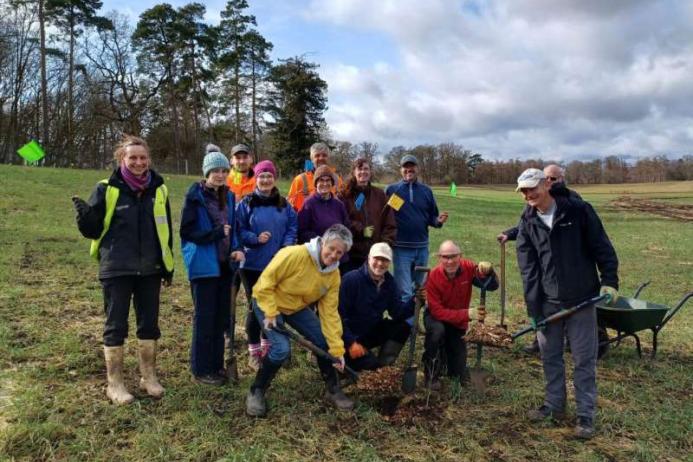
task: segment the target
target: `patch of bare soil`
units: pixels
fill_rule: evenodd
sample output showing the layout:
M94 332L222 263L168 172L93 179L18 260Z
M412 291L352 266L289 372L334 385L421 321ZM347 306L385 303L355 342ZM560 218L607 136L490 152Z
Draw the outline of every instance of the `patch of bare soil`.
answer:
M364 400L370 402L383 419L391 424L404 426L417 425L429 425L438 421L444 416L446 403L440 401L438 396L403 395L401 391L402 377L402 371L394 367L387 367L374 371L365 371L360 374L359 380L356 386Z
M689 222L693 221L693 205L658 202L645 199L636 199L630 196L621 196L610 202L610 206L620 210L635 211L647 213L651 213L657 215L682 221Z

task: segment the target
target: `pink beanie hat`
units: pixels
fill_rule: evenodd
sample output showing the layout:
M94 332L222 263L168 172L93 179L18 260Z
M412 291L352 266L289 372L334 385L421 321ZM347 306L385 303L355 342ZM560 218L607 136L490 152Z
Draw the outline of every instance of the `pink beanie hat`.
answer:
M254 172L255 176L257 176L262 173L268 172L272 174L276 179L276 170L274 164L269 160L263 160L256 164L254 168Z

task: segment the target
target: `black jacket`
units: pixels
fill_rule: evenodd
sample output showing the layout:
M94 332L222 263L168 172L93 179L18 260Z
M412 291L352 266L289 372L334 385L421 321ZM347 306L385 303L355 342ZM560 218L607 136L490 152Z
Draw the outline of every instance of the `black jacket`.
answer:
M558 195L551 190L557 204L552 229L548 228L537 215L536 209L528 208L523 214L520 220L517 241L517 256L523 282L525 299L529 316L540 318L548 316L546 304L563 308L570 307L598 294L601 285L607 285L618 289L618 258L598 216L590 204L570 195ZM601 281L597 273L597 267L601 276Z
M147 275L160 274L164 277L171 278L164 268L154 217L154 201L157 187L163 184L163 178L152 170L150 183L146 190L139 196L124 182L117 167L109 179L108 185L117 187L120 191L110 226L100 243L99 274L100 279L131 275ZM77 219L79 229L83 236L92 239L98 239L103 230L103 222L106 210L105 196L107 185L99 182L88 200L90 208ZM167 219L170 232L168 246L173 248L170 205L167 199L166 207Z

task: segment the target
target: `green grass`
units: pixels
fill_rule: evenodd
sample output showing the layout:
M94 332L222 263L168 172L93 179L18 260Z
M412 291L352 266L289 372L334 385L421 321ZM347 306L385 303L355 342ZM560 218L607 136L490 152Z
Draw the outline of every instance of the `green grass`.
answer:
M450 390L434 398L448 400L438 418L403 427L386 422L378 411L376 397L350 392L359 402L354 413L338 414L321 400L322 388L315 369L296 353L293 366L282 370L272 388L270 418L257 420L244 416L244 396L252 376L245 366L245 351L239 357L241 384L213 389L192 382L188 367L192 305L179 251L174 285L162 292L160 376L168 394L157 403L136 392L138 398L132 406L114 407L104 395L105 373L101 352L102 302L95 263L88 257L88 242L77 232L69 197L75 193L85 198L106 172L0 166L2 193L0 200L0 454L2 460L228 460L232 461L297 460L503 460L640 460L644 461L689 460L693 449L693 402L690 398L693 387L693 306L685 307L661 333L658 360L638 359L630 339L600 362L598 435L587 444L573 439L571 426L530 425L523 415L543 399L541 363L518 352L521 343L509 351L485 351L484 366L491 370L495 379L484 395L464 388L455 401ZM626 192L642 197L693 203L693 185L689 182L658 185L617 185L578 188L596 207L619 254L622 293L629 294L644 280L653 281L641 298L671 306L693 286L693 224L609 208L608 201ZM451 212L448 226L432 232L432 250L446 237L460 242L468 258L500 261L495 234L516 223L523 203L509 185L490 188L458 188L458 198L450 198L443 189L436 189L440 208ZM509 323L513 329L525 321L519 276L511 246L508 253ZM176 223L184 194L193 177L167 176ZM129 339L126 366L127 384L134 392L137 378L134 339ZM498 319L498 294L489 295L491 323ZM643 334L645 353L649 353L651 334Z

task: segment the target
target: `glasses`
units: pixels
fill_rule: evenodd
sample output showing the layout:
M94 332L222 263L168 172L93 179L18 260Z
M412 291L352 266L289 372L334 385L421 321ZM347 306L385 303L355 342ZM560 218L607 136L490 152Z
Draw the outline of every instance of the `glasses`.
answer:
M461 255L459 254L443 255L439 254L438 257L444 260L452 260L459 257Z
M557 177L552 176L548 176L547 179L552 181L556 181L560 179Z

